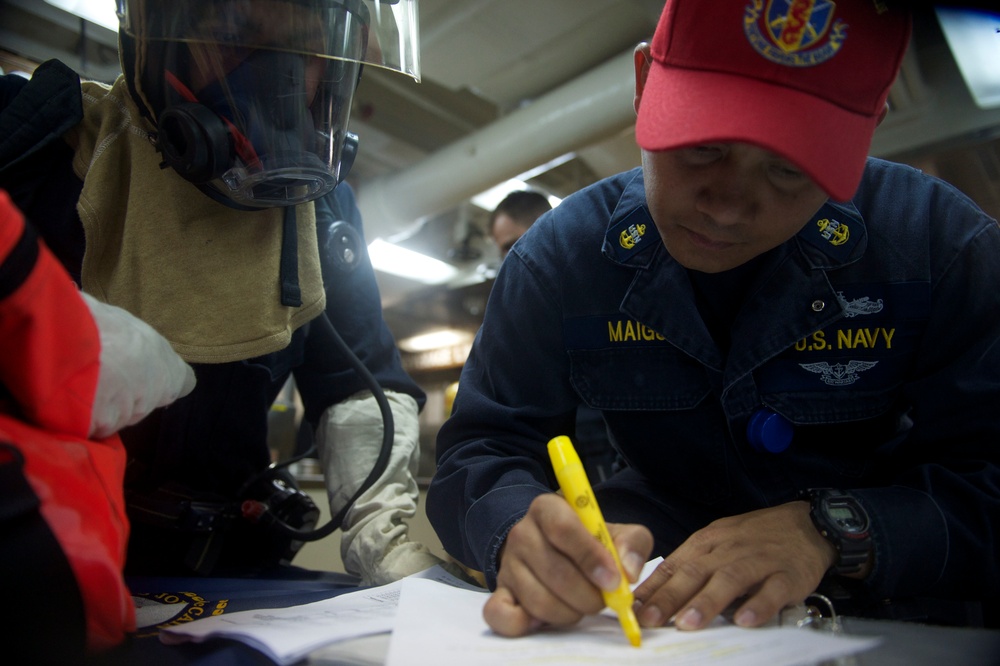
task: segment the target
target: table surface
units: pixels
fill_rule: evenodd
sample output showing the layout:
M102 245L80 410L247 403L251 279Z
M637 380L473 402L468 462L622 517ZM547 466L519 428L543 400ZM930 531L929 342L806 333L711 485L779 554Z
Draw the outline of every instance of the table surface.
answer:
M881 637L882 641L876 648L854 655L815 666L1000 666L1000 631L995 630L947 627L847 617L842 619L844 635ZM385 662L389 641L388 633L351 640L326 647L313 653L307 661L309 666L381 666Z
M839 663L862 666L919 666L928 665L979 666L1000 666L1000 631L994 630L935 626L912 623L854 618L843 618L845 634L859 636L879 636L884 639L878 647L855 656L851 662L845 660Z
M140 624L149 628L128 644L92 661L91 666L159 666L274 665L263 654L241 643L219 639L200 644L169 646L159 643L155 626L167 618L150 616L150 612L192 614L192 608L207 616L222 598L230 611L251 608L275 608L310 602L355 590L357 580L345 575L291 569L278 578L259 580L129 578L132 593L153 602L141 611ZM873 649L820 666L1000 666L1000 630L947 627L906 622L841 617L844 635L881 637L881 643ZM386 633L337 643L314 651L306 661L309 666L378 666L385 663L390 635ZM165 599L158 592L196 590L198 603L189 602L172 605L177 599Z

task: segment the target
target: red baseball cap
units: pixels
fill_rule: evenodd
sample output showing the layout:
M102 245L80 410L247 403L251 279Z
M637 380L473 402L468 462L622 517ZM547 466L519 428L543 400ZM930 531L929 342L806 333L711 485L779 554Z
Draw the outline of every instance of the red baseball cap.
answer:
M908 11L888 7L883 0L667 0L651 45L653 61L642 94L635 131L640 148L655 151L714 142L746 142L779 154L799 167L835 200L848 201L858 187L874 131L910 40L911 22Z

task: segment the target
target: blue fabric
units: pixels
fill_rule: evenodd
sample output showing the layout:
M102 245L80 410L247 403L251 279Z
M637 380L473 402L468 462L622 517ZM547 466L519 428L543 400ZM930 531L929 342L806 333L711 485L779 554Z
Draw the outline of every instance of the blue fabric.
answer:
M280 567L259 578L141 577L128 577L126 581L133 595L138 601L136 636L126 643L106 653L93 656L86 662L91 666L121 666L139 664L146 666L187 666L270 665L274 663L258 651L234 640L215 638L200 644L165 645L159 641L159 631L164 627L181 625L199 618L247 610L288 607L315 602L358 590L357 580L347 575L330 572L314 572L292 567Z
M643 522L655 533L658 555L668 555L687 535L716 518L789 502L807 487L837 487L855 492L874 522L875 569L865 585L878 599L919 595L983 601L1000 593L997 540L1000 518L1000 227L955 188L908 167L870 158L858 193L850 204L826 204L797 236L762 257L731 326L728 354L721 350L703 321L688 273L666 251L647 212L641 169L620 174L578 192L538 220L512 249L498 274L482 326L462 374L452 416L438 434L438 470L429 490L427 513L448 552L495 583L497 553L508 530L538 494L555 489L545 449L548 438L569 432L577 404L599 409L630 476L595 488L609 522ZM782 415L795 429L790 449L780 454L754 451L745 435L748 418L762 406Z

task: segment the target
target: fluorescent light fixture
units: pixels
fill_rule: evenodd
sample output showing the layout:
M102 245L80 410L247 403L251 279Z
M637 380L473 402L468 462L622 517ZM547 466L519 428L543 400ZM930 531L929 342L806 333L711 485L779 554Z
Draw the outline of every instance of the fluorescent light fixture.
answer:
M511 192L532 189L525 181L518 179L511 179L493 187L471 198L472 203L487 211L493 211L500 202ZM560 204L562 199L553 195L545 194L550 204L554 208Z
M491 188L471 198L472 203L487 211L492 211L511 192L530 189L527 183L519 179L510 179Z
M576 153L570 152L537 166L521 174L514 178L499 184L471 198L472 203L487 211L493 211L500 202L509 194L514 191L532 189L526 181L561 165L576 157ZM550 195L546 195L553 209L560 204L563 199Z
M116 11L116 4L110 0L45 0L46 3L115 32L119 30L119 22Z
M936 8L936 13L943 32L964 79L977 105L984 109L1000 107L1000 13L991 11L953 8Z
M441 329L418 335L402 340L397 343L400 349L407 352L417 353L470 344L475 336L471 332L454 329Z
M547 162L537 166L519 175L518 178L526 181L548 171L568 162L576 157L576 153L571 151L555 158Z
M431 285L443 284L456 277L459 272L454 266L428 256L376 238L368 247L369 255L373 266L376 270Z

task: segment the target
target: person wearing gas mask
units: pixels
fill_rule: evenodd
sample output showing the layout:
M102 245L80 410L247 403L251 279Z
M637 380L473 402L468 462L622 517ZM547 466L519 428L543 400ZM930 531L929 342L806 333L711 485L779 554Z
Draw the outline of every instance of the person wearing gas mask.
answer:
M85 81L57 60L41 64L30 81L8 76L0 78L0 182L86 293L130 312L153 327L196 372L195 391L121 433L129 454L125 491L132 531L126 567L133 574L256 574L292 557L303 541L331 531L315 529L317 510L282 471L271 468L266 439L268 410L289 376L293 374L316 438L335 524L342 522L342 555L346 569L368 585L388 582L439 563L426 547L408 538L406 521L417 510L418 412L426 397L404 370L381 313L380 300L351 191L344 181L357 141L346 131L352 98L363 64L369 63L418 77L415 0L119 0L121 76L111 86Z

